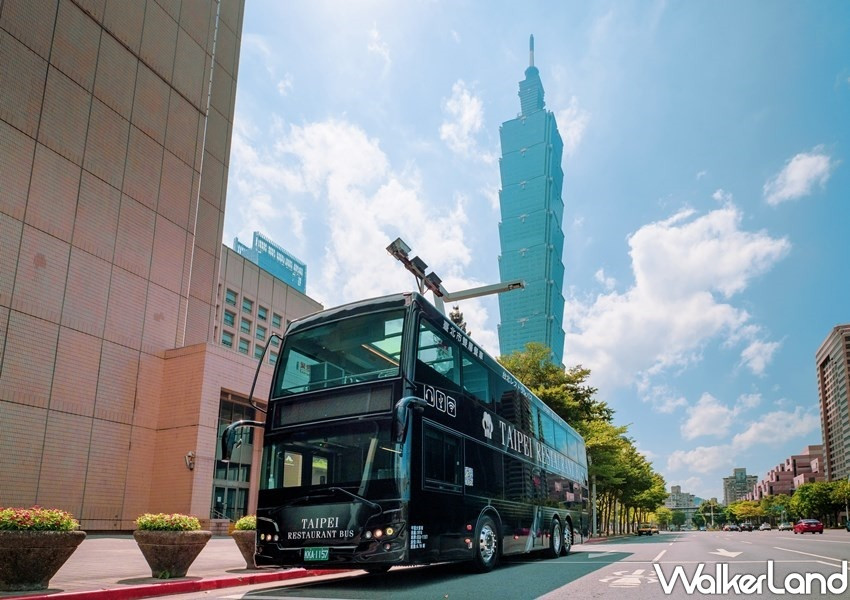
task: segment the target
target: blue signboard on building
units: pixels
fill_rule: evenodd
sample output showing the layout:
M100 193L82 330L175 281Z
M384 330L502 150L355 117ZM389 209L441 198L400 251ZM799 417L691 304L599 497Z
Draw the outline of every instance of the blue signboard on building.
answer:
M260 267L300 292L306 294L306 265L301 261L266 237L259 232L253 232L253 247L249 247L242 243L235 237L234 242L234 250L239 254L255 263Z

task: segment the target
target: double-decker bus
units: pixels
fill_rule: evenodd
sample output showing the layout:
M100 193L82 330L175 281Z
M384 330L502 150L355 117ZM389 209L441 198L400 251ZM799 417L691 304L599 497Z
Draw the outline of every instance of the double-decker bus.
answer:
M587 455L582 437L419 293L404 293L344 305L295 320L288 326L273 376L264 431L257 511L256 565L317 567L322 565L382 572L393 566L469 560L479 572L492 570L501 556L543 550L553 558L569 552L575 538L588 527ZM230 426L222 437L224 458L228 457L241 421Z

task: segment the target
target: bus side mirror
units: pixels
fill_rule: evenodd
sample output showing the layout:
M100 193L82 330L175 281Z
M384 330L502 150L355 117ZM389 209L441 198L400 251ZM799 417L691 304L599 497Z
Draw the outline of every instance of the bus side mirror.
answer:
M262 427L266 423L252 420L241 420L232 423L226 427L221 437L221 460L224 462L229 462L233 451L237 444L237 434L236 430L242 427L249 426Z
M404 443L407 433L407 429L409 421L409 413L411 409L421 411L429 405L424 399L413 396L405 396L397 402L394 410L395 416L395 442L400 444Z

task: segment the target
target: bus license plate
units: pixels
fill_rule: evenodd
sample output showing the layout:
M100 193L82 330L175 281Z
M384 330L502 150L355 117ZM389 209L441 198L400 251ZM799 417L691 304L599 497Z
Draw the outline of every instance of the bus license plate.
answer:
M327 561L329 558L329 548L325 547L316 547L312 548L304 548L304 561Z

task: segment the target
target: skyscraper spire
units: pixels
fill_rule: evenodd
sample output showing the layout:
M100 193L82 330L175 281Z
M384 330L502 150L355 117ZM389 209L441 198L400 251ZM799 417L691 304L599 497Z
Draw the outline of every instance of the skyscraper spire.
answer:
M529 39L529 65L525 71L525 79L519 83L519 95L521 102L521 110L523 115L527 115L534 111L543 109L545 105L544 100L544 90L539 75L539 71L534 65L534 38L532 33Z
M529 46L529 66L532 67L534 66L534 39L533 34L530 35Z

